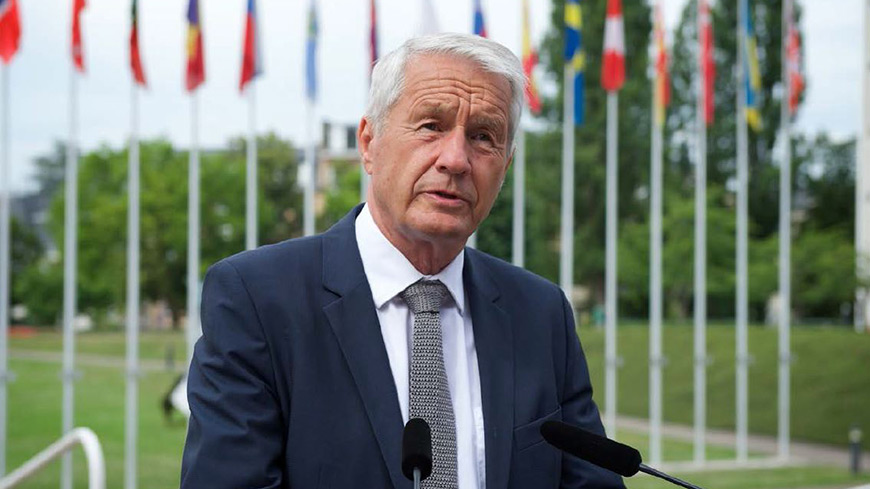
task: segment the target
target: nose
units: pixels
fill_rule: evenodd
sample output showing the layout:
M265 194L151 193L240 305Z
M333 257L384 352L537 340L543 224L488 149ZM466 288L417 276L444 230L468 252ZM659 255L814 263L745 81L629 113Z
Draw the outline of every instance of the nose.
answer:
M453 174L463 174L470 173L471 169L469 148L463 127L456 127L442 137L442 143L436 164L436 168L441 172L447 172Z

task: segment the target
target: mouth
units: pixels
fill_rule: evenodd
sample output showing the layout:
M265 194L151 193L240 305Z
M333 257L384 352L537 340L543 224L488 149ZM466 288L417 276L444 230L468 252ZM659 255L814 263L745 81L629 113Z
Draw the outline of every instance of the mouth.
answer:
M439 202L447 204L459 204L467 201L459 194L448 190L443 190L439 189L437 190L429 190L424 193L433 198Z

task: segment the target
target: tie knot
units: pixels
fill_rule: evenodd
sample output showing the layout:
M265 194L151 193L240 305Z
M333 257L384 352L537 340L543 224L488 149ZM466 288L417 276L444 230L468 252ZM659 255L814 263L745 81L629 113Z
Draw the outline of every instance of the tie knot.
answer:
M440 280L421 280L408 287L399 294L414 314L418 314L422 312L430 312L434 313L439 312L441 306L449 296L449 292L446 286Z

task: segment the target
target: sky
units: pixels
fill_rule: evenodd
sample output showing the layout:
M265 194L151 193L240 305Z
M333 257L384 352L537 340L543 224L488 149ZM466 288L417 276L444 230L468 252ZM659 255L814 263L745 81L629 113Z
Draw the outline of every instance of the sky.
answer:
M55 141L65 140L69 134L71 81L69 31L72 0L18 0L23 23L21 47L9 70L11 187L15 194L34 189L31 160L52 150ZM799 0L804 9L803 24L808 91L797 121L798 129L811 132L826 130L839 139L856 134L860 122L861 0L836 0L836 9L830 0ZM128 58L129 0L89 0L83 16L86 74L77 79L79 141L83 153L107 145L117 149L126 143L130 129L131 78ZM187 0L141 0L139 9L140 44L149 86L140 94L140 138L165 137L180 149L189 146L191 130L191 102L183 86L184 79ZM271 131L299 143L307 139L304 56L308 0L259 0L259 9L264 72L254 88L257 132ZM200 145L204 148L222 148L229 138L244 135L248 130L250 99L238 90L246 0L200 0L206 56L206 82L198 92ZM368 83L368 0L318 0L319 28L319 93L313 119L355 124L364 110ZM418 32L421 24L421 0L378 0L380 54L387 52ZM489 37L520 53L520 0L482 0ZM433 0L438 22L443 31L468 32L472 29L472 0ZM550 1L530 0L533 43L539 43L549 25ZM675 26L686 0L663 0L663 9L669 29Z

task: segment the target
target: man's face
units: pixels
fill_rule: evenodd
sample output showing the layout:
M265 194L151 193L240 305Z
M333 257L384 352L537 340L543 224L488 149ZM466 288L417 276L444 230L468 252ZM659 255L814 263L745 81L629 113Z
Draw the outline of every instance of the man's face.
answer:
M485 72L476 63L456 57L443 55L423 55L412 58L406 65L404 91L376 133L370 121L363 119L360 125L359 136L366 171L372 175L371 206L389 238L394 232L411 241L448 242L464 242L488 214L499 191L510 163L508 141L511 92L509 83L502 77Z

